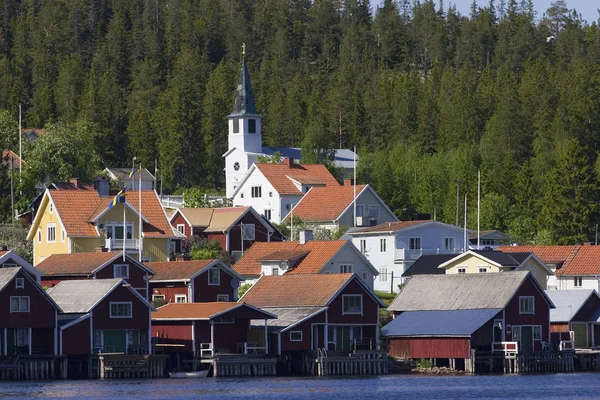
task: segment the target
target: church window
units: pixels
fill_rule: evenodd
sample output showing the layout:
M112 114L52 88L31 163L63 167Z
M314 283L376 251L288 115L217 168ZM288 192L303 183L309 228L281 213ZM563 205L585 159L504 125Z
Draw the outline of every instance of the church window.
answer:
M256 133L256 120L254 119L249 119L248 122L248 132L253 134Z
M233 166L234 170L237 171L240 169L240 165L239 162L235 162Z
M233 122L233 133L239 133L239 119L234 119Z

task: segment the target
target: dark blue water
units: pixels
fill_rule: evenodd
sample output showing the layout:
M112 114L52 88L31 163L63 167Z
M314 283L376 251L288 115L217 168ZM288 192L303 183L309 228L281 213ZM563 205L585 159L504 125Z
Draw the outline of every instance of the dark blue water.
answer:
M44 382L0 382L0 399L24 398L97 399L107 400L134 399L309 399L325 398L330 399L523 399L600 399L600 373L521 376L443 376L399 375L370 378L289 378L215 379L211 378L179 380L171 379L135 381L66 381Z

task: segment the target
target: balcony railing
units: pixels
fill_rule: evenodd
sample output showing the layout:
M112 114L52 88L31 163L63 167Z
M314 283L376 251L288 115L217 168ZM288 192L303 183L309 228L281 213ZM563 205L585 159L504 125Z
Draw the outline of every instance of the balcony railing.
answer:
M458 248L450 249L443 249L439 248L429 249L420 249L396 249L396 260L415 260L424 255L447 254L459 254L463 252L463 249Z
M126 250L139 250L139 239L105 239L105 246L109 251L117 249L121 250L125 247Z

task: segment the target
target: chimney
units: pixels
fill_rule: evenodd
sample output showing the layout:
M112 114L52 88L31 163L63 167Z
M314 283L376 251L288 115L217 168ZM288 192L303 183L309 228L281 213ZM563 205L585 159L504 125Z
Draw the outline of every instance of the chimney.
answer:
M2 245L0 250L3 251L8 251L8 249L7 245Z
M285 158L284 159L284 164L288 166L290 168L292 168L294 164L294 158L292 157L287 157Z
M352 178L345 178L344 181L344 186L354 186L354 179Z
M79 186L79 182L78 178L75 178L73 177L69 179L70 183L71 183L76 186Z
M301 230L299 233L299 244L305 244L313 239L313 231L311 230Z
M109 184L108 180L104 177L98 177L94 182L94 188L97 192L100 197L105 197L109 196Z

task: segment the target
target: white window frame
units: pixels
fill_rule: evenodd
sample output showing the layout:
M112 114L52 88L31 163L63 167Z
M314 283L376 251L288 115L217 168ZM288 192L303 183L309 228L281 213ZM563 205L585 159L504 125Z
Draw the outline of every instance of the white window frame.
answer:
M241 132L240 129L240 119L232 119L232 133L234 134L238 134Z
M301 331L290 331L289 336L289 341L292 342L302 342L303 340L303 332ZM299 333L299 339L297 336ZM296 336L295 338L293 337Z
M185 234L185 224L177 224L176 228L180 233Z
M366 251L367 244L366 246L366 239L360 239L359 243L360 245L360 249L361 253L366 253L367 249Z
M387 250L387 239L385 238L381 238L380 241L380 252L385 253Z
M456 242L456 238L454 237L443 237L442 242L442 246L444 250L452 250L456 248L455 244ZM450 245L451 243L451 247Z
M15 280L15 287L16 289L20 289L24 288L24 284L25 282L24 278L20 277L17 277Z
M217 302L228 302L230 301L230 297L229 294L217 294Z
M128 279L129 277L129 264L114 264L113 267L113 277L115 278L119 278ZM126 274L123 274L123 270L125 267ZM119 271L119 273L116 272Z
M161 300L166 300L166 296L163 294L152 294L152 301Z
M174 297L174 302L177 303L187 303L187 295L185 294L175 294ZM183 299L183 301L178 301L181 299Z
M360 294L350 294L346 295L342 295L342 315L363 315L363 296ZM359 298L360 300L360 311L346 311L346 298Z
M48 223L46 227L47 229L47 243L55 243L56 241L56 224L54 223ZM53 232L52 236L51 234L51 232Z
M421 250L421 237L410 237L408 241L409 243L409 250ZM418 243L418 247L415 247L417 243Z
M479 266L478 269L478 273L486 273L488 272L488 268L484 266Z
M30 312L30 296L11 296L10 299L10 312L13 313L19 313ZM16 300L18 306L15 308L13 308L13 300ZM26 300L26 303L22 302L22 300ZM26 304L26 307L23 306Z
M30 329L32 328L15 328L14 335L14 345L18 347L22 347L29 346L30 344Z
M109 314L111 319L120 319L133 318L133 307L132 302L110 302L109 307ZM113 314L113 306L121 306L119 305L128 306L129 306L129 315L117 315Z
M467 268L465 267L457 267L457 274L466 274Z
M272 217L272 210L270 209L265 209L263 214L266 219L270 221Z
M387 278L388 272L387 273L388 269L387 267L380 267L379 270L379 282L387 282L388 280L388 276Z
M340 273L353 273L353 264L346 263L342 263L341 265L340 263Z
M534 315L535 313L535 297L533 296L519 296L519 314L522 315ZM524 301L529 302L530 299L531 301L531 310L525 309L521 306L525 305L528 306L528 303L523 303Z
M253 224L242 224L243 234L243 239L246 240L255 240L255 225Z
M280 270L279 266L275 266L271 267L271 275L274 276L279 276L280 274Z
M221 272L219 267L210 267L207 273L208 277L208 285L211 286L216 286L220 285L220 276ZM212 282L211 284L211 272L213 271L217 271L217 277L216 282Z
M261 198L262 196L262 188L259 184L258 186L251 186L251 198Z
M356 205L356 217L364 217L364 205Z
M581 276L575 276L574 279L574 287L578 288L583 286L583 277Z

